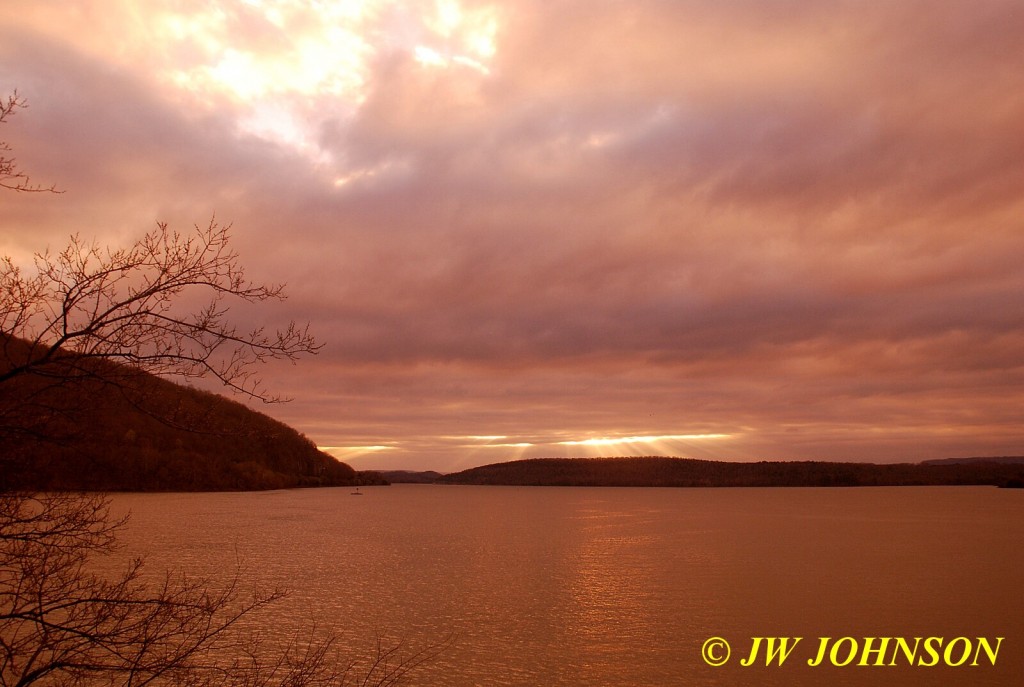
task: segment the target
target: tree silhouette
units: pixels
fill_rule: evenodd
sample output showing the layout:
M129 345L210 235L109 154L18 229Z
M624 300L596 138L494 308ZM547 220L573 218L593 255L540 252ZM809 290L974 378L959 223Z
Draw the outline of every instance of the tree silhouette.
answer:
M24 374L65 377L70 373L96 374L87 362L97 359L120 362L153 374L188 378L211 377L238 392L267 402L281 400L265 391L253 373L253 365L272 359L296 359L300 354L314 353L320 348L307 329L292 323L272 333L261 327L242 332L227 319L229 300L252 303L283 299L283 287L249 283L230 244L230 227L213 221L184 235L161 223L127 249L102 249L73 235L68 246L58 254L36 253L33 269L26 273L9 256L0 260L0 327L8 339L28 342L28 351L15 359L7 355L7 368L0 373L0 384ZM205 305L188 307L204 297Z
M90 572L91 559L116 549L116 534L126 521L111 518L108 499L102 495L60 494L0 494L0 685L7 687L34 685L229 685L241 687L281 686L388 686L400 684L413 669L435 656L445 643L416 652L403 652L401 645L385 645L379 638L374 652L363 663L343 659L332 634L312 631L298 635L283 647L270 647L260 641L259 633L243 631L241 621L263 611L286 595L280 590L241 592L239 573L219 586L206 580L167 575L156 585L143 583L141 560L131 561L120 575L109 581Z

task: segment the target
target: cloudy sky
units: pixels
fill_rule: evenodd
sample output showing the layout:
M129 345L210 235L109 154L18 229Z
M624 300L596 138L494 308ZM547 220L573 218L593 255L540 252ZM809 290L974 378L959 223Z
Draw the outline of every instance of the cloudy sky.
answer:
M966 455L1024 454L1024 4L1017 0L586 0L477 2L469 0L52 0L6 4L0 11L0 90L17 90L29 103L0 132L34 180L65 190L59 195L5 193L0 200L0 253L19 256L63 244L72 232L117 246L163 222L182 229L217 218L229 223L250 278L289 284L287 302L235 315L242 321L308 321L324 348L318 357L266 368L265 384L294 401L263 408L357 468L457 469L519 457L659 454L734 460L777 459L909 460Z

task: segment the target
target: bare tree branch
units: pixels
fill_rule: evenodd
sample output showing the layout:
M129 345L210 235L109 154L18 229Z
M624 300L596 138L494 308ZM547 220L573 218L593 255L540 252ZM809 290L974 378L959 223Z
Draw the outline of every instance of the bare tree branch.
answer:
M108 499L97 495L7 493L0 496L0 685L28 685L42 680L55 681L58 674L75 681L116 678L124 684L142 684L154 679L194 670L213 651L228 648L223 641L239 619L280 599L284 594L277 590L241 598L237 576L218 589L207 581L167 577L153 590L141 580L142 561L132 561L120 576L109 582L91 573L86 565L94 555L111 552L115 547L115 535L125 521L110 519Z
M53 185L46 187L31 183L29 176L18 169L16 158L7 155L12 149L6 141L0 139L0 188L22 192L39 192L62 193ZM15 114L17 110L27 107L25 100L15 91L5 99L0 99L0 124L5 123L7 119Z
M208 580L165 575L158 584L146 583L141 560L132 560L120 575L108 580L91 573L90 559L116 549L116 534L126 521L111 519L108 498L100 495L7 493L0 494L0 687L38 684L75 685L97 684L133 686L150 685L268 687L275 684L290 687L394 687L405 682L411 672L438 655L450 640L411 653L378 637L375 650L366 661L345 660L338 650L336 635L311 627L284 645L264 641L260 633L247 630L244 622L285 597L283 590L241 592L240 571L221 585Z
M220 225L215 220L184 235L161 223L127 249L104 250L73 235L67 248L57 254L39 253L35 257L33 274L28 275L8 257L0 261L0 331L29 344L26 358L12 362L0 374L0 383L24 374L67 374L68 364L80 371L87 360L113 360L156 375L190 378L213 377L232 390L266 402L283 400L266 392L252 367L273 358L293 360L302 354L317 352L320 348L306 327L292 322L273 333L260 326L244 332L228 321L229 300L252 303L284 299L283 285L263 285L249 282L230 243L230 225ZM191 308L185 305L205 296L206 304Z

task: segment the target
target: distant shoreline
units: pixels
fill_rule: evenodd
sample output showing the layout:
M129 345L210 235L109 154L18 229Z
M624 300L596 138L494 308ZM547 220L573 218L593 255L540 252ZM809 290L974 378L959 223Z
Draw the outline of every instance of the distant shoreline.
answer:
M490 464L450 474L410 471L376 471L385 480L392 483L452 484L522 486L714 487L796 487L915 486L989 486L1024 489L1024 456L949 459L910 463L883 464L815 461L765 461L744 463L652 456L645 457L571 458L541 458Z

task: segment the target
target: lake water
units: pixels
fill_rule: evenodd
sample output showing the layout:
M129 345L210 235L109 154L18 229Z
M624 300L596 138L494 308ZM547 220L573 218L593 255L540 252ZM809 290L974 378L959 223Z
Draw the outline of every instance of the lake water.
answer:
M173 569L198 574L229 575L240 563L249 577L265 585L283 585L293 591L266 620L277 632L313 621L336 629L353 656L366 653L378 634L403 640L412 651L451 636L451 642L438 659L414 672L410 685L1021 685L1024 673L1024 491L989 488L708 489L543 488L397 485L363 489L363 496L352 497L348 488L245 493L115 495L114 510L133 514L122 539L130 553L146 556L149 570ZM954 663L981 638L1003 637L994 666L984 652L960 666L857 665L861 654L847 666L810 666L822 637L843 638L836 662L843 662L854 639L862 649L866 637L943 637ZM743 667L754 637L803 637L780 667L760 653L754 665ZM710 637L723 637L733 646L729 662L720 668L707 665L701 648Z

